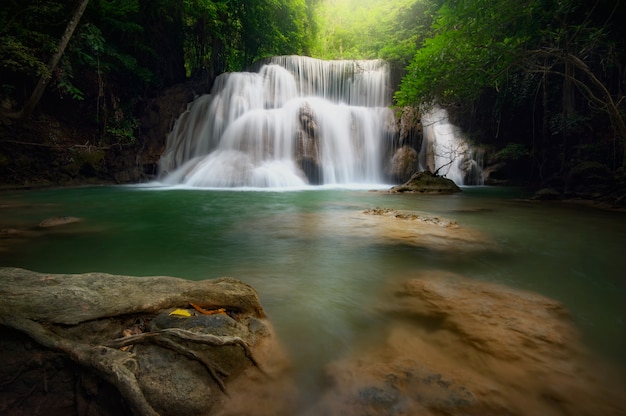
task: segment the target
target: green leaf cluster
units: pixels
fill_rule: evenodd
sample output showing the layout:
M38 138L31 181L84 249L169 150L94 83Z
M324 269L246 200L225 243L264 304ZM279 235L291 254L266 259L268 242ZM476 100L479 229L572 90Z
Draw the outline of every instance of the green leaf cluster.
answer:
M4 75L5 80L12 80L11 75L18 74L34 77L45 75L48 55L54 50L63 28L59 26L57 22L62 20L69 9L61 3L54 1L25 2L21 1L7 0L0 9L0 75Z
M527 47L540 36L539 28L543 21L541 0L521 0L513 2L502 0L448 0L438 11L433 27L434 35L426 39L411 61L396 98L399 105L411 105L434 101L444 105L450 102L477 99L485 88L499 89L504 85L509 74L521 63L520 56Z

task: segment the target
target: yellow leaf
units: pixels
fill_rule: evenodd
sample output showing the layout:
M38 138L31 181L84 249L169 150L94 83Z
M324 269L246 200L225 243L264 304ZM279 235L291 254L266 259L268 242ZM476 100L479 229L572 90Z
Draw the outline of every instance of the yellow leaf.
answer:
M188 310L182 309L177 309L173 311L168 315L173 316L190 317L191 315L191 314Z

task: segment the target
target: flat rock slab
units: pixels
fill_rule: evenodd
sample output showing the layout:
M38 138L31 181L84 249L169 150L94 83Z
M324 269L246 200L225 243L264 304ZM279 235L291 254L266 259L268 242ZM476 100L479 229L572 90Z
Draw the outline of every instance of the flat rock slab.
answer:
M81 220L80 218L69 216L60 216L58 217L54 217L48 218L40 222L38 226L42 228L46 228L62 226L74 223L80 222Z
M406 281L392 290L381 308L387 319L378 337L371 336L366 346L328 365L327 372L332 387L311 414L362 415L506 415L533 416L626 415L625 387L606 373L600 363L586 352L565 308L558 302L540 295L491 283L476 281L451 274L434 271Z
M134 313L155 313L164 309L176 307L187 307L190 302L210 307L225 308L239 313L243 312L258 317L263 317L264 313L256 292L253 288L233 278L223 278L199 281L192 281L165 276L145 277L122 276L103 273L65 274L54 274L38 273L16 268L0 268L0 296L2 300L0 307L0 315L8 316L15 315L38 321L71 325L95 319Z

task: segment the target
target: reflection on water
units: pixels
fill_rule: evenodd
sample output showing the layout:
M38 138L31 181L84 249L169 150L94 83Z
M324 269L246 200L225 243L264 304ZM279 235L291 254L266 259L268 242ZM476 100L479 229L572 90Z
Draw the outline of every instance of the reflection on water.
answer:
M386 287L431 270L450 272L481 281L494 282L536 292L565 303L589 346L626 375L626 365L621 355L626 351L626 281L623 269L623 251L626 234L626 214L557 203L533 203L516 199L516 190L489 188L468 188L461 194L449 196L401 195L355 190L307 190L295 192L250 192L148 189L128 187L108 187L4 193L0 197L1 215L0 266L16 266L44 272L73 273L95 271L132 275L171 275L195 280L230 275L255 286L279 335L294 360L299 382L315 396L328 363L346 354L387 320L377 306ZM458 227L447 228L414 220L363 213L375 207L388 208L456 222ZM42 230L36 226L43 219L59 215L79 217L82 221L62 228Z

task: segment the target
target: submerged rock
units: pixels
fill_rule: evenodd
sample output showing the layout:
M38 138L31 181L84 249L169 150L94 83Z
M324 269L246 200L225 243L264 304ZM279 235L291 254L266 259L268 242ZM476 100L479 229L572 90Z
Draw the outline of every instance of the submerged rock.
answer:
M283 374L287 363L253 288L232 278L198 281L191 281L169 277L134 277L95 273L76 275L45 274L12 268L0 268L0 346L3 352L0 358L0 380L13 380L0 390L0 413L4 415L37 415L37 409L46 409L46 414L68 414L69 409L78 409L78 414L121 415L130 414L152 415L209 414L226 414L233 409L253 409L255 414L275 414L283 412L289 401L281 398L293 394L288 377ZM241 398L258 397L256 404Z
M385 414L402 415L623 415L626 409L622 388L605 374L601 366L587 355L565 308L560 303L537 294L513 289L490 283L474 281L450 274L438 275L435 271L434 276L408 280L388 297L382 310L389 319L377 338L370 337L368 346L330 364L326 370L332 386L312 414L371 415Z
M453 194L462 190L451 180L441 176L437 176L427 170L413 174L409 180L403 184L391 188L390 192L395 193L412 192L417 193Z
M40 222L38 225L41 228L45 228L56 227L70 224L80 222L81 220L80 218L69 216L60 216L48 218Z
M445 228L459 228L458 223L454 220L447 219L443 218L410 212L401 211L388 208L372 208L364 211L364 214L385 216L401 220L418 221L425 224L436 225Z

